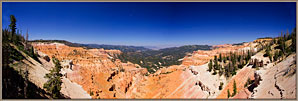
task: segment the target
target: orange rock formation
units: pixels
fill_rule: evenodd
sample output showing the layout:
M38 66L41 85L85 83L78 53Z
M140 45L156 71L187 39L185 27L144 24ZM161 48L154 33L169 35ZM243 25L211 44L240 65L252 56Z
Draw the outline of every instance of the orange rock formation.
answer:
M212 47L214 49L206 51L201 50L195 51L191 54L193 55L189 55L183 58L182 64L187 66L194 65L201 65L206 63L210 61L209 60L214 58L214 56L219 56L219 54L222 54L223 56L229 54L231 52L241 52L253 49L253 47L252 43L245 43L242 45L232 45L228 44L222 45L216 45Z
M132 83L134 78L141 78L148 71L144 68L135 68L139 66L131 63L122 63L119 59L115 59L111 56L118 55L122 52L118 50L91 49L86 49L79 47L70 47L63 44L57 43L43 44L45 43L32 43L35 49L42 52L46 54L51 58L55 57L61 61L66 60L72 60L74 65L72 67L72 71L67 73L67 78L81 85L84 89L86 91L94 98L118 98L125 97L125 92Z
M196 66L205 64L216 55L223 54L223 55L232 52L244 51L252 48L252 43L246 43L243 45L236 45L238 46L229 45L213 46L214 49L209 51L194 51L191 55L185 56L182 62L182 65L176 65L160 69L153 74L147 74L147 69L143 68L139 68L139 65L131 63L123 63L118 59L112 58L122 53L118 50L90 49L86 49L79 47L71 47L58 43L32 43L35 49L51 57L55 57L62 61L63 60L72 60L73 64L70 72L67 72L66 76L73 82L75 82L82 86L84 90L88 92L93 98L207 98L211 96L215 96L216 88L210 86L218 85L220 84L205 84L197 79L200 74L196 71L189 68L189 66ZM229 83L228 85L225 89L231 88ZM226 95L223 92L219 97ZM214 82L218 79L211 78ZM208 74L204 75L209 78ZM240 87L242 84L239 84L239 89ZM242 73L248 73L247 71ZM246 78L249 75L245 75ZM205 70L200 72L205 72Z

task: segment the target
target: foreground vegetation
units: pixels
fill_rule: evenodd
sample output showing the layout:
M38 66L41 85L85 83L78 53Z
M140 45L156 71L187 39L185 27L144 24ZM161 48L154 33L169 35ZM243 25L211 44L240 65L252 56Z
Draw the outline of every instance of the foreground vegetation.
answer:
M56 81L61 81L60 76L55 74L56 75L52 78L56 78L54 80L50 79L49 82L54 81L54 85L48 86L46 86L52 83L49 83L45 84L45 88L49 91L47 92L42 89L38 87L33 83L28 80L29 79L28 77L29 73L28 68L29 66L22 61L25 60L31 62L27 59L30 57L36 61L40 63L41 63L39 59L38 60L39 55L35 52L33 46L31 46L28 42L28 30L25 35L22 33L20 33L20 30L16 30L16 18L12 15L10 16L11 22L9 26L9 29L3 29L2 32L2 46L3 58L2 63L3 77L2 81L3 83L2 87L3 87L3 99L12 98L14 99L19 98L66 98L60 94L61 84L63 82L58 82ZM52 77L51 74L50 74L45 77ZM55 73L60 72L55 69ZM59 89L54 89L54 88L58 88Z

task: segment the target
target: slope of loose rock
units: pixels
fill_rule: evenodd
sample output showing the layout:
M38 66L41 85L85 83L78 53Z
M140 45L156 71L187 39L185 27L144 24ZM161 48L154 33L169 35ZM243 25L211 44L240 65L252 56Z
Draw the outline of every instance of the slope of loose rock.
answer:
M42 62L40 63L38 62L33 59L23 52L22 51L18 51L27 58L22 61L22 66L19 66L17 67L23 71L28 70L28 80L30 81L40 88L43 89L44 82L45 83L46 83L48 79L44 78L44 77L48 72L49 74L49 70L46 69L50 69L55 66L54 65L51 61L48 62L42 58L40 58L38 59ZM66 82L70 80L64 78L63 80L62 78L62 86L61 93L66 96L72 98L76 98L80 96L87 98L91 98L82 88L77 86L77 84ZM69 94L66 93L64 87L65 89L65 84L67 88L68 86L68 91L76 92L76 94L73 93ZM15 49L19 50L15 47L17 46L12 45Z
M296 97L296 73L294 72L290 73L289 71L296 71L296 65L293 65L293 62L296 61L296 55L294 54L292 54L284 60L277 64L271 67L262 69L258 71L262 79L259 86L255 88L253 93L251 96L251 98L260 99L278 98L279 99L295 99Z

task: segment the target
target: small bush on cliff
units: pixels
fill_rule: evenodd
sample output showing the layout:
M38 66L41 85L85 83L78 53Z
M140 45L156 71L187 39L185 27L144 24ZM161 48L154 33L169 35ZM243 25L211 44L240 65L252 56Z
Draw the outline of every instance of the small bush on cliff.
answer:
M244 87L246 87L253 83L251 79L249 78L248 78L246 83L245 83Z
M211 72L213 68L212 69L213 63L212 65L212 61L211 59L208 65L209 68L208 69L209 72Z
M92 90L90 88L89 93L90 91L90 96L93 96L94 94Z
M227 93L228 99L231 95L230 94L229 88L227 91L228 95Z
M222 90L223 84L223 82L220 82L219 90Z
M233 88L233 92L232 96L235 96L237 92L237 88L235 80L234 81Z
M60 61L56 59L54 58L53 57L53 61L55 65L55 66L51 71L50 69L50 73L46 74L45 77L46 78L48 78L48 81L44 84L44 88L50 93L52 98L59 98L60 96L60 92L62 83L61 76L62 78L62 74L60 72L62 67L61 66L59 62Z
M263 56L265 57L269 57L270 61L272 61L272 54L269 52L271 52L271 48L269 44L267 47L266 45L265 54Z
M120 72L125 72L125 69L122 67L121 66Z

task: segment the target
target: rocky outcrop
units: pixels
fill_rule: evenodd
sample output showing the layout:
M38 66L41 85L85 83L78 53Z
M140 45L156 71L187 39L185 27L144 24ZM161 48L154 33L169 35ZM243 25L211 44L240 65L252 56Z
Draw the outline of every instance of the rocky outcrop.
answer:
M254 51L256 51L257 50L256 45L256 43L252 43L253 42L249 43L245 43L242 45L232 45L228 44L222 45L216 45L212 47L214 49L206 51L202 50L195 51L190 55L188 55L183 58L182 65L190 66L192 65L196 66L197 65L202 65L208 62L209 60L214 58L214 56L219 56L219 54L223 54L221 55L224 56L230 53L231 52L238 52L240 54L249 50Z
M233 91L233 81L235 80L237 84L237 94L232 98L247 98L251 95L259 96L258 93L251 92L246 88L244 86L248 78L255 81L254 73L255 69L250 66L246 66L238 71L236 75L227 79L223 76L216 75L212 75L212 73L207 71L208 67L208 61L216 55L220 54L225 55L231 52L238 52L240 53L244 51L251 50L255 51L258 49L257 43L252 42L248 43L245 43L241 45L221 45L213 46L213 50L205 51L198 50L193 52L193 53L184 57L181 65L175 65L161 68L153 74L149 74L146 68L138 68L141 66L129 62L125 63L122 62L118 59L113 58L122 53L118 50L91 49L87 49L80 47L70 47L63 44L55 43L33 43L33 47L45 54L50 58L55 57L62 61L65 68L72 67L65 71L66 78L70 80L70 82L79 84L93 98L107 98L111 99L124 98L142 98L144 99L151 98L149 99L170 98L174 99L179 98L214 98L223 99L227 98L227 90ZM283 84L278 82L279 75L276 75L276 84L279 88L285 90L281 93L292 93L287 91ZM263 86L262 81L256 82L261 84L253 90L258 90L259 86ZM219 90L220 82L224 83L222 90ZM261 57L263 62L266 63L269 59ZM252 59L256 58L264 54L256 54ZM265 67L271 66L273 64L268 62ZM286 74L291 74L292 69ZM262 79L266 79L262 75L260 74ZM275 95L275 93L269 92L271 93ZM288 84L289 86L293 85Z
M43 43L33 43L34 48L46 54L50 57L55 57L62 61L64 67L73 67L68 71L66 73L66 77L72 81L77 83L83 87L93 98L199 98L216 97L216 94L218 94L219 79L215 74L214 77L211 73L207 72L207 64L204 62L209 60L212 56L218 53L215 51L210 51L216 53L211 54L207 51L197 51L192 54L191 61L195 57L199 57L197 64L206 64L201 67L193 67L189 68L186 64L180 65L176 65L165 68L161 68L153 74L146 76L148 72L145 68L135 68L140 66L130 63L123 63L117 59L112 58L122 52L115 50L91 49L86 49L79 47L70 47L62 44L56 43L45 44ZM206 57L205 60L200 57Z
M254 40L255 43L261 43L268 42L274 40L271 38L262 38Z
M272 98L283 99L295 99L296 97L296 73L293 73L295 72L290 70L294 70L295 67L296 69L296 64L293 62L297 59L292 57L294 57L297 55L293 54L292 54L284 60L277 64L273 66L273 63L270 63L268 68L264 68L259 70L258 73L259 73L261 78L263 79L257 87L253 90L253 94L249 97L256 99Z
M133 78L142 78L147 71L145 68L136 68L138 65L130 63L131 62L126 63L122 63L119 59L113 59L114 56L121 54L121 51L117 50L92 49L85 49L81 47L70 47L66 45L59 43L32 43L35 49L42 52L42 53L46 54L51 58L55 57L61 61L61 65L66 68L68 68L71 70L65 71L66 77L73 82L77 83L83 87L85 91L86 91L94 98L118 98L125 97L125 92L130 91L127 87L133 85Z

